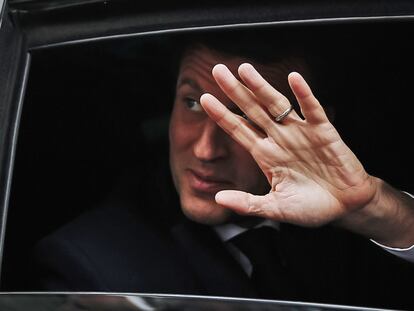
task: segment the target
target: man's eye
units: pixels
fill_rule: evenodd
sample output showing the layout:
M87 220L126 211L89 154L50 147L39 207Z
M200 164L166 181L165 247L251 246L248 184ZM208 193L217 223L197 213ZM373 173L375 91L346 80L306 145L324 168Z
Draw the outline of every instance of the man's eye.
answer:
M200 112L204 110L203 109L200 103L196 100L192 98L188 98L188 97L184 99L184 101L187 107L191 110L196 112Z

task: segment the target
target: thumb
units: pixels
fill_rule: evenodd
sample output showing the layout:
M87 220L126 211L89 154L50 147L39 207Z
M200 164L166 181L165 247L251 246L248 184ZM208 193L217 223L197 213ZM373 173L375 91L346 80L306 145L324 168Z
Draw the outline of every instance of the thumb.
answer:
M273 208L269 205L270 201L268 195L255 195L246 192L233 190L226 190L218 192L215 196L215 199L218 204L226 208L228 208L239 214L253 216L257 216L275 219L275 214Z

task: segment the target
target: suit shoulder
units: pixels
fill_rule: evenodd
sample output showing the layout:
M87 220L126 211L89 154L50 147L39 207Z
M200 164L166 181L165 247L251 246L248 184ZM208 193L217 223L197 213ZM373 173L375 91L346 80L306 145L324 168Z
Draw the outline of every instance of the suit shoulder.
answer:
M71 290L96 290L129 291L147 286L146 280L162 273L169 273L174 265L180 266L180 254L177 253L167 229L124 207L104 207L87 212L50 235L44 238L35 246L34 253L35 266L40 280L49 280L51 275L58 275L59 279ZM52 288L56 282L50 286L46 284L47 289L59 290L68 288ZM164 272L162 266L166 267Z

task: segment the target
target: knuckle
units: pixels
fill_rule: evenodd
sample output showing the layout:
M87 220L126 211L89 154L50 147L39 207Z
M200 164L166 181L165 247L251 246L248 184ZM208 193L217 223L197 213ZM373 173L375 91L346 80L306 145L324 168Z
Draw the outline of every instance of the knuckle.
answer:
M262 211L261 207L257 204L257 200L255 200L253 195L252 194L248 194L247 199L247 214L252 215L259 215L263 212Z
M241 87L241 86L240 82L236 79L232 79L231 81L228 81L227 90L228 93L233 94L237 94L239 91Z

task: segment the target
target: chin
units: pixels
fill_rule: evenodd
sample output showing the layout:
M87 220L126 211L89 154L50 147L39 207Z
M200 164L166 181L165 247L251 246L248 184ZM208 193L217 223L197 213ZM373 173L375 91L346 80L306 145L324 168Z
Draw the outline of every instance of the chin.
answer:
M183 199L181 202L181 207L186 217L196 222L201 224L212 225L217 225L222 224L228 222L232 218L233 212L229 210L219 206L215 201L208 200L208 201L197 199L187 200Z

